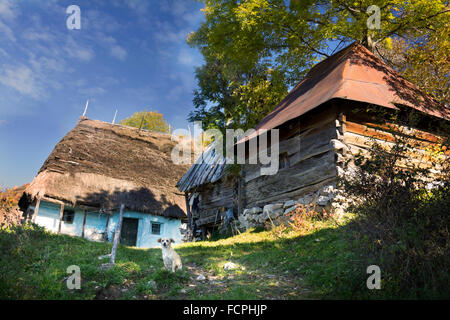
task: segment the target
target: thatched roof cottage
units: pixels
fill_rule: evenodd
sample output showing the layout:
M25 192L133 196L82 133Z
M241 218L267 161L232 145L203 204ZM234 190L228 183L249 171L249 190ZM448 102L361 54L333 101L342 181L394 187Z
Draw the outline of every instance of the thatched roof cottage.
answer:
M204 230L218 225L224 217L226 208L232 208L245 227L263 223L269 216L273 218L291 212L296 204L316 204L332 211L342 212L343 206L339 203L346 198L339 195L336 184L338 177L348 174L344 164L357 153L368 149L373 138L387 144L393 139L388 125L374 110L381 108L385 112L397 111L406 115L413 109L421 116L415 127L404 131L423 145L412 152L420 157L425 147L440 140L437 123L447 122L450 118L450 111L422 92L413 84L407 81L362 45L354 43L314 66L302 81L297 84L291 91L255 128L255 132L238 143L245 143L247 151L249 142L259 137L261 130L279 129L279 169L275 175L261 175L261 164L243 164L239 177L229 175L222 164L216 163L210 164L198 162L192 166L177 184L179 190L185 193L191 204L188 210L192 211L192 221ZM393 123L398 127L403 127L403 123Z
M182 238L180 229L185 218L185 200L182 194L176 189L175 184L186 170L186 166L176 165L171 161L171 151L175 144L169 134L151 132L121 125L115 125L82 117L74 129L69 132L56 146L43 165L35 178L26 189L20 203L23 210L30 208L28 218L52 231L97 240L112 240L121 203L125 206L121 238L121 243L139 247L152 247L157 245L156 240L161 236L174 238L179 243Z

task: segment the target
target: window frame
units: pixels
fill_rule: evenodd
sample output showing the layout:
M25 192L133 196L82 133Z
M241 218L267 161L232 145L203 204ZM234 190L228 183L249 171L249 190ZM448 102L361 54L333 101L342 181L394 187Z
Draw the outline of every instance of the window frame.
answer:
M62 220L63 222L69 224L73 224L74 222L75 214L75 210L71 209L64 209L63 211L63 215ZM72 218L69 220L67 220L68 215L70 217ZM70 212L70 216L69 214Z
M160 236L162 233L162 228L163 223L159 222L153 222L152 220L151 224L150 229L151 234L154 235ZM159 227L159 233L154 233L153 230L153 225L158 225Z

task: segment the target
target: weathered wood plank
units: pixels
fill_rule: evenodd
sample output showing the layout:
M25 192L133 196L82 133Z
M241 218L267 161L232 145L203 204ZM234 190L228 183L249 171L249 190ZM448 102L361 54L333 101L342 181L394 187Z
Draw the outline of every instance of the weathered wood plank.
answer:
M305 160L294 166L281 170L275 175L262 176L247 183L245 187L246 191L246 199L248 203L253 202L304 187L323 180L324 179L336 175L336 171L334 159L334 152L330 151L322 155Z

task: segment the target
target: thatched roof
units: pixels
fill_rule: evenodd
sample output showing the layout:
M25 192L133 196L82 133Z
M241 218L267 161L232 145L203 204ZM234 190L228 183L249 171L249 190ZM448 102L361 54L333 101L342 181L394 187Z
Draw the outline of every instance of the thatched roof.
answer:
M84 117L78 123L58 144L44 163L38 174L30 185L26 188L25 195L32 199L38 196L54 199L70 203L75 206L80 205L109 209L118 208L122 202L127 209L152 214L176 218L185 218L185 199L175 186L177 182L187 170L189 166L175 165L171 160L171 151L177 142L171 140L171 135L146 131L122 125L115 125L95 120L90 120Z

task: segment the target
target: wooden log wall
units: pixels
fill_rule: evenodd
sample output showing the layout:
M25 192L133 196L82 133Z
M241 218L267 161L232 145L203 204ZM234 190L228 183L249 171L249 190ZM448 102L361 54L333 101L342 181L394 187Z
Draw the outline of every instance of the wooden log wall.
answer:
M229 177L225 177L213 184L204 185L196 191L201 194L201 199L198 204L198 210L195 214L193 211L193 218L197 220L197 226L213 224L221 221L224 214L224 209L234 205L235 199L235 192L233 186L233 179Z
M336 109L329 106L323 110L308 117L299 118L296 123L287 124L284 132L280 132L280 137L290 137L279 142L279 154L287 153L288 159L288 166L279 170L276 175L260 175L261 165L252 165L248 164L244 166L245 175L243 188L245 203L245 207L260 206L273 202L288 200L319 189L325 185L334 182L337 174L335 160L335 153L330 143L331 139L336 139L338 135L336 124Z
M433 164L427 150L432 147L443 141L443 138L438 135L415 128L410 128L393 123L378 123L372 119L359 115L348 113L344 122L345 128L345 132L343 136L343 141L350 149L351 153L355 155L359 153L368 154L371 145L376 142L384 146L388 149L392 148L395 144L396 140L401 132L402 139L406 139L411 146L406 154L410 157L408 161L423 168L430 168ZM400 167L405 165L405 161L399 161ZM447 150L447 156L450 155Z

